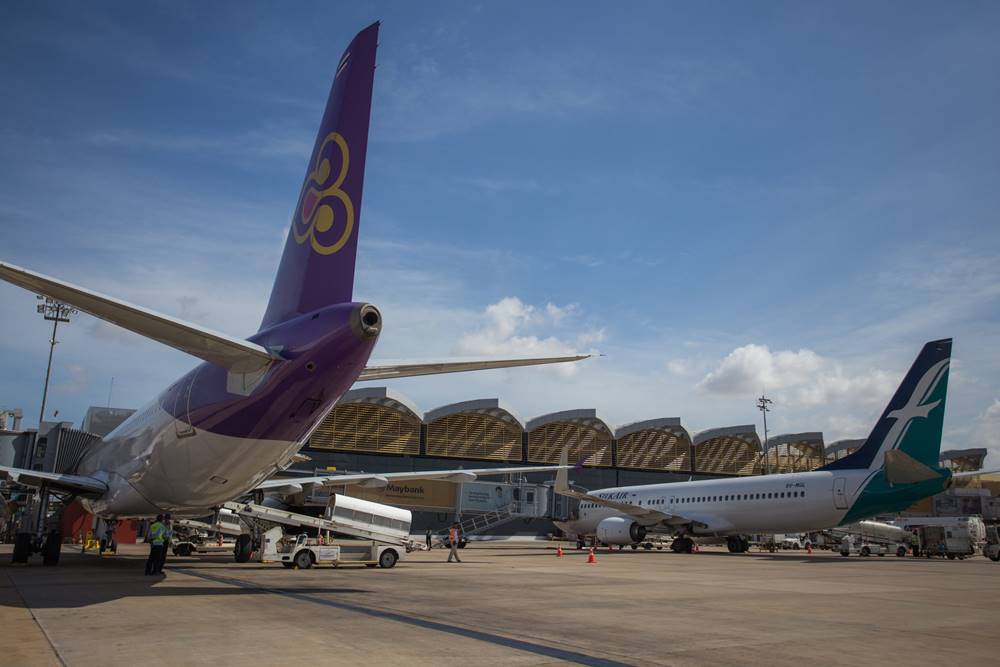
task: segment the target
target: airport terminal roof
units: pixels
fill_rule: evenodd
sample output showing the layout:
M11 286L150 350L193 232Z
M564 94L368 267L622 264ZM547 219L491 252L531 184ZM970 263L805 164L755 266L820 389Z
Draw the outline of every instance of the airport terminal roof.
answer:
M685 436L690 442L690 435L686 429L682 426L680 418L674 417L663 417L634 422L620 426L614 432L614 438L620 439L637 432L648 430L661 430Z
M855 451L864 443L866 439L862 438L860 439L844 439L836 441L826 445L826 453L828 457L832 456L844 451Z
M754 425L740 425L734 426L708 429L694 435L692 445L695 472L746 475L758 472L761 464L762 447Z
M759 437L756 432L756 428L753 424L708 429L697 433L693 436L692 443L696 448L704 444L709 444L713 441L725 440L728 439L741 441L747 444L754 446L757 450L761 450L761 443Z
M532 431L552 423L574 423L610 433L613 432L607 421L600 417L595 409L574 409L554 412L538 416L528 421L525 427L526 431Z
M941 463L951 463L950 467L955 470L966 472L970 472L982 469L987 452L986 448L971 448L967 449L958 449L948 450L941 452L940 459Z
M525 426L523 419L519 416L505 403L497 398L484 398L458 402L438 407L426 413L423 419L424 423L430 423L455 414L479 414L488 415L518 427L519 429L524 430Z
M795 448L805 453L817 453L822 456L824 449L824 442L822 432L802 432L804 433L784 434L777 435L768 439L767 444L768 448L776 447L782 445L787 445L791 448Z
M352 403L362 403L378 405L391 408L408 414L419 419L420 415L418 407L411 399L400 393L386 387L364 387L347 391L338 402L337 406Z

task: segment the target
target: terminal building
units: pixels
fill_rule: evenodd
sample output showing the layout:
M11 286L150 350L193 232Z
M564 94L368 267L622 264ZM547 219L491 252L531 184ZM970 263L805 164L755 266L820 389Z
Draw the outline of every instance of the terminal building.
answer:
M715 477L805 472L849 455L864 443L863 438L826 443L820 431L775 435L763 444L753 424L726 426L690 433L678 417L660 417L615 427L595 409L563 410L526 419L500 398L487 398L464 401L422 411L411 399L387 387L366 387L347 392L316 429L301 452L309 459L296 464L290 474L338 472L404 472L461 468L479 468L558 464L563 447L569 446L569 461L580 465L569 472L573 483L587 489L680 481ZM442 526L461 516L492 515L494 524L482 532L541 534L554 530L549 519L565 517L575 502L551 493L552 473L530 473L457 484L441 481L389 485L382 489L347 487L333 490L413 510L415 530ZM0 464L67 472L84 448L108 433L133 411L114 408L90 408L80 431L67 422L45 425L29 467L24 464L34 431L0 430ZM911 508L911 514L981 514L986 520L1000 520L1000 480L974 479ZM967 449L942 452L942 463L956 471L982 470L986 449ZM322 494L306 499L306 505L326 502ZM5 422L9 429L15 423L10 415Z

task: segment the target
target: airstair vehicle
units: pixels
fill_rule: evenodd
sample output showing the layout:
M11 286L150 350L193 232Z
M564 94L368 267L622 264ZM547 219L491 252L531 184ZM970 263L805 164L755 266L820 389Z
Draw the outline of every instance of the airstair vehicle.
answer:
M472 515L460 522L459 535L460 535L459 548L464 548L468 542L467 538L484 532L490 529L503 525L523 516L516 511L519 503L515 502L507 506L488 512ZM433 537L437 542L446 547L450 546L450 527L439 530Z

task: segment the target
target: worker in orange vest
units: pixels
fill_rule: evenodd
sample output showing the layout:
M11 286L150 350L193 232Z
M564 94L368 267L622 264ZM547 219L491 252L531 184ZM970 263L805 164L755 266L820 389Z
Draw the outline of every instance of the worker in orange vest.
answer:
M457 523L453 523L449 531L449 544L450 548L448 560L450 564L453 560L456 562L462 562L458 555L458 548L460 536L460 525Z

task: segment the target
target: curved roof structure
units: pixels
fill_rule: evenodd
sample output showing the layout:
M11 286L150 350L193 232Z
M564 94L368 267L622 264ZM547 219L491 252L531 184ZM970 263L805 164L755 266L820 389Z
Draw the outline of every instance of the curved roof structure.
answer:
M762 447L754 425L742 425L709 429L694 435L692 445L694 460L694 472L725 474L748 475L760 472Z
M826 446L826 460L831 461L838 460L852 453L862 446L866 439L846 439L833 442Z
M941 452L940 458L941 464L956 472L972 472L983 469L984 461L987 454L987 449L983 448L969 448L971 449L951 450Z
M402 394L386 387L364 387L350 390L342 396L337 405L342 405L350 403L368 403L388 407L411 415L419 419L419 410L415 402Z
M528 436L528 461L534 463L558 463L562 449L568 445L570 461L582 460L586 466L613 466L612 445L613 433L606 421L600 417L595 409L578 409L555 412L539 416L527 422L526 429Z
M691 455L691 437L687 430L682 426L679 418L659 418L630 423L620 427L614 433L616 444L616 463L617 467L651 470L678 471L690 471Z
M814 469L824 464L825 460L825 450L822 432L806 432L802 433L777 435L768 440L766 449L767 459L767 465L765 469L770 472L800 472Z
M459 402L439 407L426 413L423 420L426 425L426 454L430 456L510 461L519 461L523 460L522 443L524 428L523 420L496 397Z
M425 414L423 419L424 423L430 423L448 416L461 413L470 414L485 414L510 423L516 424L521 430L525 429L524 421L504 402L497 398L484 398L458 402L442 406L429 411Z
M406 397L385 387L366 387L346 392L310 437L309 446L314 448L333 449L366 453L420 455L421 421L414 403Z

